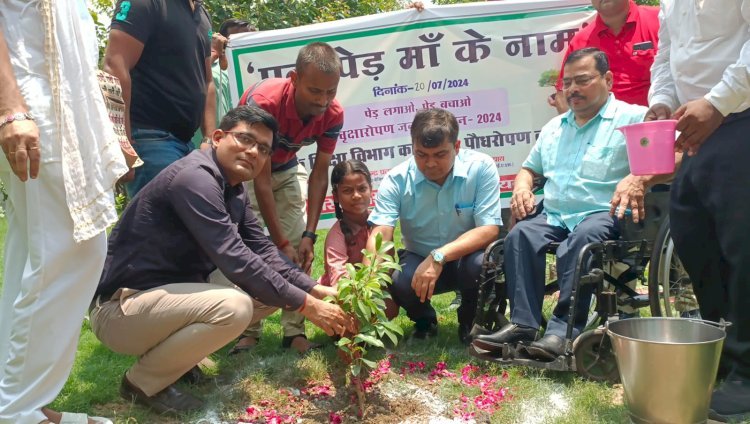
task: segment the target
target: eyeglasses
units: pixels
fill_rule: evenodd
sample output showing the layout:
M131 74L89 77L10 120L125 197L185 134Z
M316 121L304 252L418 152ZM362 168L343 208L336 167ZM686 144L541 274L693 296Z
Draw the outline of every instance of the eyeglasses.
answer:
M574 81L577 86L581 87L589 85L593 80L601 75L588 75L584 74L582 75L578 75L574 77L570 78L563 78L562 82L564 88L570 88Z
M272 151L270 147L264 144L258 143L254 136L250 133L246 132L234 131L224 131L224 133L231 134L236 143L243 147L247 149L251 149L255 147L259 154L265 157L271 156Z

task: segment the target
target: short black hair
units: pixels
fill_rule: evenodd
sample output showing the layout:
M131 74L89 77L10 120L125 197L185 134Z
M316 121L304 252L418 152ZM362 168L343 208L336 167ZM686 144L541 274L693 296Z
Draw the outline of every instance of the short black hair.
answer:
M322 42L313 42L303 47L298 53L295 65L295 69L298 75L302 75L308 65L313 65L318 70L324 73L329 74L333 73L338 74L341 72L341 62L338 54L329 44Z
M455 145L458 137L458 124L454 115L450 112L444 109L436 108L419 110L414 117L411 128L411 133L412 143L418 142L423 146L429 148L433 148L438 146L446 140Z
M598 72L603 75L610 70L609 61L607 55L600 49L593 47L587 47L581 49L575 50L567 57L563 65L564 66L578 61L586 57L593 57L595 61L595 66Z
M224 131L228 131L235 127L241 123L252 125L256 123L261 123L271 130L273 134L272 145L272 149L276 148L278 144L278 124L275 118L268 112L257 106L242 105L230 110L226 114L221 120L218 128Z
M221 25L219 31L220 34L225 37L229 37L229 33L232 28L243 27L249 32L253 32L258 31L256 27L247 21L245 20L231 18L224 21Z

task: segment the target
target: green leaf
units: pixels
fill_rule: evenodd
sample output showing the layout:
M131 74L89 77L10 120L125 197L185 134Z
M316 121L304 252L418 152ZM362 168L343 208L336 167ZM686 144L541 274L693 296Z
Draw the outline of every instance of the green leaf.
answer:
M374 337L370 335L364 334L360 334L356 335L354 340L364 342L370 345L378 347L383 348L384 346L383 342Z
M366 305L361 302L356 302L356 306L357 310L364 320L369 320L372 315L372 311Z
M403 330L399 325L392 321L386 321L382 323L384 327L402 336L404 335Z
M356 377L357 376L360 374L361 369L361 365L359 364L354 364L352 365L351 366L351 374Z
M362 363L363 363L370 368L376 368L377 364L375 361L370 360L363 358L361 358Z
M388 329L385 329L384 331L386 336L389 337L389 338L394 345L397 345L398 343L398 337L393 332Z

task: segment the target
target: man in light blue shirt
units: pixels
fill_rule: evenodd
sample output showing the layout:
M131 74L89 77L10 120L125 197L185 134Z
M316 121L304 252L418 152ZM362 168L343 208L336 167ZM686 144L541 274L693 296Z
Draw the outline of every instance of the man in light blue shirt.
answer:
M458 124L453 114L441 108L417 111L411 129L413 156L391 170L381 184L376 199L376 206L369 219L374 226L367 245L367 250L374 251L376 234L381 234L386 241L392 241L395 224L400 221L404 249L398 253L402 270L394 272L391 294L397 305L404 308L415 324L414 338L423 338L437 334L437 313L430 304L431 295L459 289L463 300L458 310L459 338L464 343L470 343L469 333L476 309L479 277L484 249L498 237L501 218L499 179L496 166L492 158L482 153L460 149L458 137Z
M552 119L542 130L539 138L515 179L511 205L511 213L519 221L506 238L504 260L511 311L511 322L496 333L478 337L473 344L483 350L500 351L505 343L532 342L527 349L532 357L543 360L553 360L563 353L573 281L573 275L579 253L586 244L617 238L618 232L617 219L622 219L626 209L631 209L633 220L637 222L645 216L643 198L646 187L658 182L652 177L637 177L630 174L624 136L616 128L643 121L647 108L618 101L610 92L613 78L606 55L597 48L585 48L572 52L565 62L564 94L570 107L568 112ZM558 302L542 339L535 341L542 318L542 304L544 296L546 249L550 242L560 242L556 255L560 292ZM586 322L593 286L587 285L580 288L577 298L574 338L581 333ZM532 186L536 176L546 177L544 211L537 211Z

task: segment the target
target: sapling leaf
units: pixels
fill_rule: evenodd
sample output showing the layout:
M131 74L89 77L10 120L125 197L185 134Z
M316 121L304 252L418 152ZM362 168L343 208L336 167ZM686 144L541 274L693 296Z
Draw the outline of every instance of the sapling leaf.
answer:
M403 330L399 325L392 321L385 321L381 323L384 327L398 334L403 336Z
M375 368L377 367L377 363L373 361L363 358L361 358L361 361L370 368Z
M385 335L389 338L394 345L397 345L398 343L398 339L396 335L391 331L387 329L384 329L384 331Z
M356 336L355 337L355 341L361 341L376 347L384 347L384 346L383 342L374 337L370 335L360 333Z

